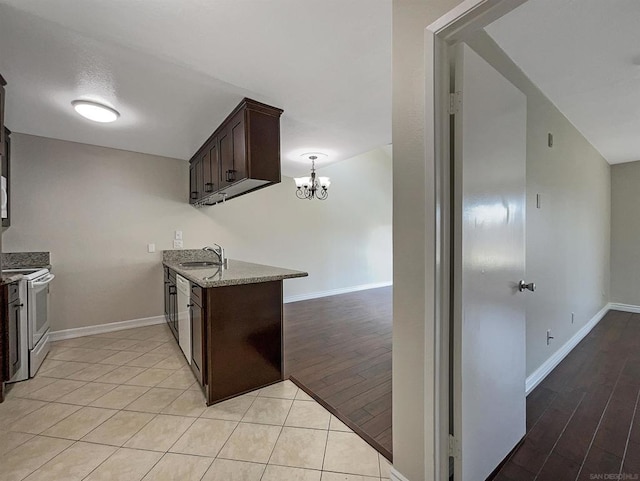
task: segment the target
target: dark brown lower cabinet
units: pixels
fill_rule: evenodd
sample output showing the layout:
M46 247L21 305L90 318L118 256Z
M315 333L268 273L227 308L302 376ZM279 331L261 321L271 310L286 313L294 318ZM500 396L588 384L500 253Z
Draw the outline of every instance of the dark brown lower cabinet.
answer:
M19 288L17 283L8 285L9 295L8 318L9 357L8 364L9 372L8 379L11 379L15 373L19 370L22 360L20 345L21 335L21 324L20 320L23 304L18 293Z
M205 394L207 406L249 391L283 380L283 306L282 280L260 283L204 288L192 282L189 306L191 329L191 368ZM175 279L175 271L166 268L165 275L165 303L165 313L169 320L172 311L171 278Z
M169 324L170 317L170 313L169 296L170 290L169 288L170 284L169 273L169 269L165 267L164 270L164 313L165 319Z
M260 283L218 287L206 289L206 298L204 316L205 320L206 346L205 359L206 363L205 392L208 405L283 380L282 348L283 349L282 281L273 281Z
M164 309L165 319L175 338L178 340L177 297L177 290L175 273L167 268L165 268L164 283Z
M204 360L204 343L205 339L204 332L204 309L199 299L192 295L190 305L191 339L191 367L193 372L201 386L203 385L204 373L203 374Z
M23 306L19 296L19 288L18 283L0 285L0 402L4 401L4 383L10 379L17 371L20 367L22 362L27 362L21 358L20 339L21 332L20 315Z

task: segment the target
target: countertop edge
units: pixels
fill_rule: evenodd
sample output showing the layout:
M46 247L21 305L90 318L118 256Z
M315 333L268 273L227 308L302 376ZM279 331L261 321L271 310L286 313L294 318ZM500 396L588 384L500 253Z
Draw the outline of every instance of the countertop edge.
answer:
M265 275L235 279L216 280L206 281L191 274L199 269L185 269L179 267L179 262L163 261L163 266L167 267L194 283L203 288L210 288L241 285L252 284L276 281L287 279L305 277L309 276L307 272L293 270L260 264L254 264L263 267L272 267L279 270L288 270L292 272L272 275Z
M23 280L24 274L20 273L14 273L12 274L2 275L0 279L0 285L11 284L18 281ZM50 265L29 266L25 268L32 269L47 269L52 270L52 265L48 264ZM20 266L16 267L12 266L10 267L6 267L6 270L17 269L24 269L25 267Z
M3 276L2 276L1 280L0 285L7 285L22 280L23 276L23 274L16 273L18 274L14 274Z

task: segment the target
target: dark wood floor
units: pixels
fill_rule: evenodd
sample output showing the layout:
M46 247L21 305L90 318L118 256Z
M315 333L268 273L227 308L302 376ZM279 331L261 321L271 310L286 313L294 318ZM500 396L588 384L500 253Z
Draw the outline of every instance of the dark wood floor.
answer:
M388 458L391 459L392 444L391 411L392 402L391 387L392 305L392 287L387 287L293 303L285 304L285 373L295 382Z
M590 333L527 398L527 433L523 444L511 457L496 477L495 481L564 481L606 479L640 479L640 412L638 405L640 390L640 315L611 310Z

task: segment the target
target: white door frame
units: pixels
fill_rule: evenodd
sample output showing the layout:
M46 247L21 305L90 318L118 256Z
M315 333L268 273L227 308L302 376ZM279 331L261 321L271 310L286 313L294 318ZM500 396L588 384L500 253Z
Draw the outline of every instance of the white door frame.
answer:
M436 246L435 253L435 332L434 353L436 364L434 419L435 472L433 479L440 481L447 481L449 473L449 360L450 284L452 268L450 264L451 247L450 222L451 207L450 196L450 162L449 101L450 81L449 68L450 64L449 47L488 25L525 2L527 0L465 0L425 29L426 86L425 109L427 124L424 143L434 148L426 157L433 155L435 166L435 230Z

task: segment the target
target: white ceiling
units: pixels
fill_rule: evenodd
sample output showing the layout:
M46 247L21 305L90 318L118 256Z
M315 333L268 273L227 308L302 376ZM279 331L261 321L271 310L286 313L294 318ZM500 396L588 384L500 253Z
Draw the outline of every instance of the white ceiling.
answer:
M243 97L247 96L284 109L281 125L283 173L296 176L308 170L307 162L299 157L303 152L320 151L329 154L326 164L350 157L391 142L391 0L109 0L0 0L0 72L8 82L7 125L14 131L153 154L188 159ZM114 124L96 124L85 120L74 113L69 102L82 97L109 104L122 114Z
M604 157L611 164L640 160L640 2L635 0L529 0L524 4L486 28L489 34L511 58Z

